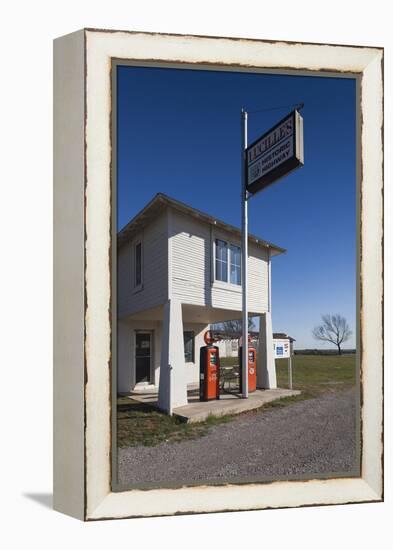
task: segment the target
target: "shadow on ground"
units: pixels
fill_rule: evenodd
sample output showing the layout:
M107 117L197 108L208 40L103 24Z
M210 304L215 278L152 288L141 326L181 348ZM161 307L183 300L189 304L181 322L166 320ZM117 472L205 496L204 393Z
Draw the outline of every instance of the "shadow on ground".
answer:
M24 493L23 496L32 500L38 503L43 507L52 509L53 507L53 494L51 493Z

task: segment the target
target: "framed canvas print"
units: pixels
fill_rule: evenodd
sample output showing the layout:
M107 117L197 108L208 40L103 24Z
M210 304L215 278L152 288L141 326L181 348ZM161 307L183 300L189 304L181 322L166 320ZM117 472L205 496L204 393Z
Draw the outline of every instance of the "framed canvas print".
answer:
M85 29L54 40L54 273L55 277L54 348L54 509L84 520L382 501L383 489L383 52L381 48Z

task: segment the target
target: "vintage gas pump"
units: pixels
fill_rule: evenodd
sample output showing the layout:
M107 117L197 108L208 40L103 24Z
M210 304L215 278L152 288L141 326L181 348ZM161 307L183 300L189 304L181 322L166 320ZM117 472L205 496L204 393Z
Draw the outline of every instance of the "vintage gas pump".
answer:
M251 339L249 336L248 353L248 391L253 393L256 389L256 351L255 347L251 343ZM243 369L242 360L242 346L239 346L239 356L240 374L239 378L240 382L240 394L243 391L242 386L242 367Z
M206 401L220 398L219 386L220 372L219 348L213 344L220 339L214 336L213 331L209 330L204 333L204 340L206 345L200 348L200 401Z

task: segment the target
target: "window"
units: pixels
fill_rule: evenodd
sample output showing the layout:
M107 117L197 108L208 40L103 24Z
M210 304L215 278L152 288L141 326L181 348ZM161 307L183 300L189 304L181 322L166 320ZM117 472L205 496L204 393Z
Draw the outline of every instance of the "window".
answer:
M215 239L215 278L217 281L228 282L235 285L241 285L241 249L239 246L232 244L220 239Z
M241 285L241 250L239 246L234 245L230 244L230 281L232 284Z
M142 284L142 244L143 243L139 242L135 244L134 255L134 261L135 259L134 266L134 286L139 288Z
M193 331L184 331L184 354L185 362L188 363L190 362L195 363L194 350L195 345L194 347L195 340Z
M216 244L216 274L215 278L220 281L227 282L228 280L228 246L226 242L217 238L215 242Z

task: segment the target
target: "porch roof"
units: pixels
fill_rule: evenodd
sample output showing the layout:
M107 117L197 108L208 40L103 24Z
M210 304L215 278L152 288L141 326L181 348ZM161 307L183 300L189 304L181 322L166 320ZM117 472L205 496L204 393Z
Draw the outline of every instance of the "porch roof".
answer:
M242 319L242 311L239 309L225 309L209 305L197 305L186 303L182 303L182 317L183 323L193 323L206 325L219 323L230 320ZM126 315L120 315L119 318L124 321L163 321L163 303L162 305L147 309L142 309ZM257 316L264 312L250 311L249 316Z

